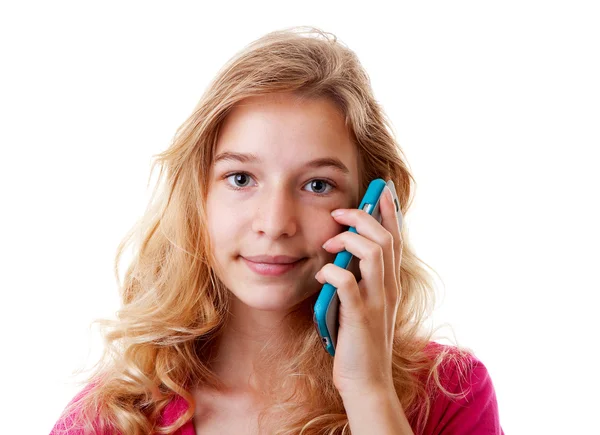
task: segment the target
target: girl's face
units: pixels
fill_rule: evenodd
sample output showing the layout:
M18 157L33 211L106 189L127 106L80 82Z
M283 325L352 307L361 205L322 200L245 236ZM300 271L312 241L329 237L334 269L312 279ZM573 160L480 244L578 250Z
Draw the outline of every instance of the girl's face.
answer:
M216 273L231 292L247 306L266 311L287 310L320 290L321 285L314 277L317 271L336 256L322 249L322 243L344 230L329 214L333 209L356 207L359 197L358 153L344 124L344 117L329 99L299 101L290 94L273 94L245 99L231 111L220 130L214 161L210 172L207 204L209 232L217 264ZM286 266L259 263L274 263L282 261L274 256L286 256L301 259L285 272L278 271ZM250 262L248 257L267 256Z

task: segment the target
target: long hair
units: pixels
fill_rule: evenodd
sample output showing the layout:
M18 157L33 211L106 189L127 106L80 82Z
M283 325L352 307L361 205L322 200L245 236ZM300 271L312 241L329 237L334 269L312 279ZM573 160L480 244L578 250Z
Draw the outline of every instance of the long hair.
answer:
M190 116L178 129L169 148L156 156L151 169L160 168L158 180L145 213L124 238L116 250L115 267L122 303L115 320L99 320L105 340L104 352L87 381L93 388L65 408L65 415L77 409L75 425L87 428L90 432L108 430L125 434L171 434L193 416L195 407L191 386L200 384L218 388L223 385L207 363L207 358L224 325L229 306L228 290L216 275L207 227L206 201L210 170L220 128L227 115L237 103L248 97L283 92L292 93L303 98L329 98L341 112L359 154L361 196L373 178L391 179L395 183L403 216L407 216L413 197L415 183L402 152L394 137L392 126L374 97L369 78L355 54L333 35L314 28L301 27L272 32L248 45L224 66L207 89ZM399 272L402 290L395 328L392 370L395 390L413 428L423 427L428 417L431 402L438 393L454 396L440 383L437 367L444 361L461 358L469 350L427 352L434 330L425 326L435 304L434 271L414 254L405 224L402 230L403 255ZM265 355L272 378L294 384L294 393L285 395L273 384L268 389L279 410L286 413L285 421L277 429L276 434L349 434L348 421L341 398L332 381L333 360L323 349L310 317L295 325L296 340ZM159 418L165 407L178 394L190 405L172 425L161 426ZM131 247L132 255L122 282L119 278L119 264L127 247Z

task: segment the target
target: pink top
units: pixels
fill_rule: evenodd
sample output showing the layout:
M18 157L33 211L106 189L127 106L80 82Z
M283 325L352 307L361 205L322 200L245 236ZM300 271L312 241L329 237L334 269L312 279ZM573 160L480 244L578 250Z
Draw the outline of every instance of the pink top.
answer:
M468 391L465 398L452 400L441 394L433 401L429 416L424 430L415 430L415 435L451 435L455 434L468 435L505 435L500 425L497 401L492 381L484 364L475 357L470 357L469 365L470 369L467 373L466 379L459 380L455 367L440 370L440 380L445 388L451 392ZM173 423L187 408L187 404L181 396L176 396L164 409L159 424L166 425ZM83 432L77 431L60 432L60 428L64 428L69 419L58 420L50 435L66 434L71 435L84 435ZM192 419L171 435L196 435ZM446 345L431 342L430 347L440 349Z

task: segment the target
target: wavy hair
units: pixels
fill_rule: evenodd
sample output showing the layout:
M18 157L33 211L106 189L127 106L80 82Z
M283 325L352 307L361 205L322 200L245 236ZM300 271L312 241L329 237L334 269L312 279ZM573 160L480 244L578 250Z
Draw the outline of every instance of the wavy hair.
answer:
M151 171L160 167L158 180L145 212L119 244L115 260L115 272L123 304L114 319L98 319L105 341L104 353L86 382L94 386L65 409L64 416L77 409L72 423L91 432L108 430L126 434L170 434L194 416L195 403L190 387L201 384L217 388L223 385L207 363L211 350L224 325L230 302L227 289L216 275L207 227L206 203L209 175L220 127L235 104L248 97L287 91L303 98L329 98L340 110L359 154L361 196L373 178L391 179L395 183L403 215L407 216L413 197L415 183L402 152L394 137L392 126L374 97L369 78L355 54L333 35L312 27L297 27L270 33L246 46L220 70L187 120L178 128L168 149L155 156ZM435 305L434 271L414 254L405 225L402 230L403 256L399 273L402 289L396 324L392 367L395 390L413 428L421 428L426 424L432 399L440 392L453 397L441 384L437 369L443 361L454 360L459 363L469 350L427 352L434 331L424 326ZM298 339L264 355L272 378L294 383L293 393L284 395L281 388L265 383L277 409L286 412L285 420L275 434L342 434L350 432L342 400L332 381L333 360L323 349L308 314L293 326ZM166 427L160 424L160 414L176 395L183 397L190 407L176 421ZM122 282L119 278L119 264L127 247L132 248L132 256ZM315 301L309 298L304 308Z

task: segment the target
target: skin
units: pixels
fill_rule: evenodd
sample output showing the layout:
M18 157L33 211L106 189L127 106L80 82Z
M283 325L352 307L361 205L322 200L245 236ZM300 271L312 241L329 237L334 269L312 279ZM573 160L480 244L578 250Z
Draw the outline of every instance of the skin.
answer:
M359 200L358 152L344 123L344 117L335 105L327 99L299 100L289 93L248 98L236 106L225 120L219 135L215 156L228 152L255 154L261 162L247 164L223 159L212 166L207 203L209 232L213 246L219 247L215 252L219 276L233 295L231 316L219 344L213 368L230 388L229 392L242 396L253 391L249 380L258 363L256 356L267 338L284 330L281 325L284 316L323 287L314 276L324 265L334 260L335 255L322 248L323 243L343 230L344 226L329 215L333 209L356 206ZM282 276L266 278L250 270L241 256L285 254L307 258L303 265ZM331 167L305 168L307 162L324 156L339 159L349 172L344 173ZM250 176L238 180L233 174L243 171ZM231 187L243 187L236 191ZM282 336L282 340L294 338Z

